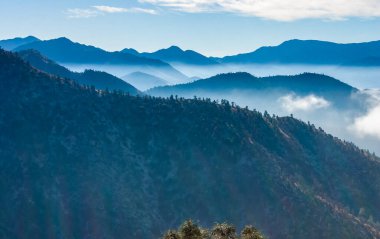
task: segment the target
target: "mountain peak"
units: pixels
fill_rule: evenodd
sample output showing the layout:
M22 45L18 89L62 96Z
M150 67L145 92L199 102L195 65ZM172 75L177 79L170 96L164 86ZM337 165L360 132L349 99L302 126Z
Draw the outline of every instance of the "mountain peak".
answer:
M28 36L22 39L25 39L23 40L34 41L40 41L40 39L36 37L32 36Z
M171 50L179 50L183 51L180 47L173 45L168 48L166 49Z
M40 41L41 40L33 36L28 36L24 38L20 37L14 38L12 39L0 40L0 47L5 49L6 50L13 50L18 47L20 46L34 42Z
M149 55L162 54L166 54L164 55L168 54L172 55L173 54L181 54L185 52L179 47L174 45L172 46L171 46L167 48L160 49L154 52L150 53L144 53Z
M280 45L280 46L295 45L303 44L318 43L331 43L331 42L316 40L308 40L294 39L290 39L292 40L285 41L281 44Z
M168 48L159 50L155 52L149 53L143 53L143 55L150 58L157 59L167 62L172 63L181 63L195 65L205 65L218 64L217 62L197 52L190 50L184 50L177 46L173 45Z
M121 51L123 53L128 53L134 55L139 55L139 52L136 50L132 48L126 48Z
M53 41L65 43L73 43L71 40L65 37L61 37L54 39L53 39L49 41Z

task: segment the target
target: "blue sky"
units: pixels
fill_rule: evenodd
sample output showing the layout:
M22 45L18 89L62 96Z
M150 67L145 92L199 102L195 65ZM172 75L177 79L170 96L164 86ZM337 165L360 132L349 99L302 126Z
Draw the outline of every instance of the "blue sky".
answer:
M173 45L177 45L185 49L193 49L207 55L219 56L251 51L263 45L275 45L289 39L315 39L333 41L341 43L380 40L380 0L221 0L53 0L0 0L0 38L4 39L19 36L33 35L42 39L47 39L65 36L75 41L100 47L109 50L119 50L127 47L136 49L140 51L152 51Z

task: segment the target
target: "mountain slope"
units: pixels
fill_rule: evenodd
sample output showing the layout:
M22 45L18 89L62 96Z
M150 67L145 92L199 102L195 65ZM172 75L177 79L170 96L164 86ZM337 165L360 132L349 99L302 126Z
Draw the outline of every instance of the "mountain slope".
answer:
M20 46L34 42L36 42L41 41L37 38L32 36L27 36L29 37L22 38L18 37L18 38L9 39L5 40L0 40L0 48L2 48L5 50L12 50Z
M289 117L273 117L233 106L226 102L219 104L209 101L125 96L121 94L99 93L69 81L37 71L12 54L0 50L0 202L2 209L0 216L0 236L5 238L158 238L163 232L188 218L198 218L203 225L210 226L216 221L228 221L240 227L250 222L270 238L376 238L380 236L376 223L380 221L380 166L379 159L310 125Z
M345 65L354 66L371 66L376 67L380 66L380 56L378 57L367 57L360 59L355 59L355 60L350 62L346 62Z
M17 53L21 58L36 68L47 73L65 78L71 79L76 81L80 84L89 86L93 86L97 89L102 90L120 90L135 95L139 94L139 91L135 87L120 79L114 76L104 72L95 71L91 70L87 70L82 73L73 72L62 66L61 66L54 62L43 56L38 52L34 50L25 50Z
M305 64L335 64L339 65L344 64L348 64L364 58L373 57L380 57L380 41L377 41L362 43L340 44L329 42L310 40L289 40L277 46L271 47L262 47L255 51L250 53L236 55L234 56L229 56L219 59L222 63L260 63ZM364 63L363 66L367 66Z
M130 83L135 86L140 90L146 90L154 87L166 85L168 84L168 82L161 78L151 75L141 72L134 72L132 73L127 75L123 77L124 80Z
M197 52L190 50L185 51L180 48L176 46L172 46L166 49L162 49L155 52L149 53L139 53L133 49L125 49L121 52L130 53L136 55L143 56L148 58L161 60L166 62L173 63L185 64L194 65L211 65L218 64L217 62Z

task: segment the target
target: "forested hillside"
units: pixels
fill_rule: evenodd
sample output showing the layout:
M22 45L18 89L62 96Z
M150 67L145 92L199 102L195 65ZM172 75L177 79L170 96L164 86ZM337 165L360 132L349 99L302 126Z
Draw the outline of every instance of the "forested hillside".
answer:
M2 208L0 215L0 238L158 238L170 228L174 228L187 218L194 218L208 227L219 221L227 221L236 225L239 230L245 225L254 224L266 237L275 239L334 238L380 238L380 159L348 143L340 140L311 125L290 117L278 117L238 107L226 101L218 102L196 99L191 100L173 97L167 99L144 96L129 96L121 93L101 92L79 85L75 82L46 74L31 67L14 54L0 50L0 204Z

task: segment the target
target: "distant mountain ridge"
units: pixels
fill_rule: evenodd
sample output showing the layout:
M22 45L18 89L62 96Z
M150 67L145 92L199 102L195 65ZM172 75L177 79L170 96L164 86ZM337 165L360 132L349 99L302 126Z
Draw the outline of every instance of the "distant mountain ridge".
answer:
M133 95L141 94L135 87L120 79L114 76L104 72L95 71L91 70L87 70L82 73L73 72L64 67L59 65L53 61L41 55L38 51L34 50L25 50L17 53L21 58L36 68L47 73L61 77L71 79L76 81L82 85L93 86L97 89L102 90L118 90L129 93Z
M73 64L82 65L105 66L110 65L134 68L133 71L141 71L148 74L153 74L166 79L171 79L176 82L183 82L188 78L186 76L174 68L169 64L160 60L147 58L146 57L138 56L129 53L117 52L109 52L96 47L73 42L69 39L62 37L55 39L29 43L16 48L12 51L20 51L32 49L39 51L43 55L60 64Z
M45 41L41 41L37 38L31 36L26 38L17 38L0 41L0 46L7 50L17 50L36 49L51 59L58 62L94 63L103 64L124 64L158 66L162 66L168 63L184 64L202 66L208 66L222 64L249 64L253 63L262 64L309 64L332 65L361 66L380 66L380 41L365 42L359 43L348 43L344 44L317 40L299 40L297 39L286 41L277 46L268 46L262 47L252 52L222 57L207 57L193 50L183 50L177 46L172 46L166 49L162 49L155 52L140 52L130 47L118 52L107 52L99 48L75 43L64 37Z
M232 56L228 56L217 59L222 63L266 63L289 64L313 64L354 65L366 66L365 62L361 63L355 63L356 61L370 57L380 57L380 41L367 42L363 43L358 43L340 44L331 42L312 40L289 40L277 46L267 47L262 47L251 53L240 54Z
M19 51L33 49L38 51L50 59L62 63L76 63L109 64L124 64L139 65L164 66L168 66L168 64L158 60L145 58L126 53L114 52L108 52L96 47L73 42L70 39L63 37L55 39L35 42L34 42L17 47L14 51Z
M0 40L0 48L2 48L5 50L12 50L20 46L31 43L36 42L41 40L33 36L29 36L24 38L19 37L11 39L4 40Z
M149 53L143 52L145 53L140 53L133 49L128 48L121 51L128 53L153 59L156 59L171 63L185 64L194 65L213 65L218 64L218 62L199 53L192 50L183 50L177 46L172 46L166 49L162 49L155 52Z
M161 78L148 74L141 72L134 72L132 73L127 75L121 78L124 80L130 83L136 87L140 90L146 90L154 87L167 85L168 83L167 81Z

